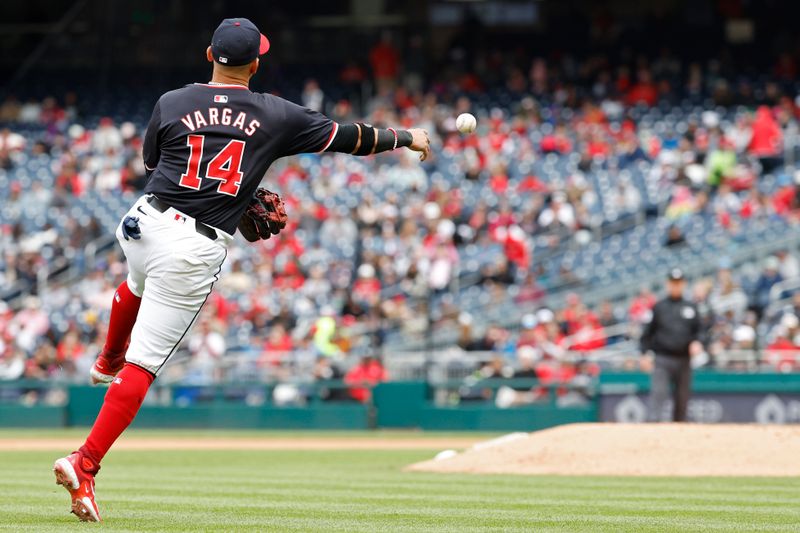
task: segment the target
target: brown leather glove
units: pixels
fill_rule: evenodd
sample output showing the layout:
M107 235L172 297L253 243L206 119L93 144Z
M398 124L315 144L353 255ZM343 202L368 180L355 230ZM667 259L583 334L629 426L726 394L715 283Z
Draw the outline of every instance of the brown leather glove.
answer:
M250 242L269 239L271 235L277 235L286 225L288 218L283 201L279 195L263 188L258 188L255 194L238 224L238 228L242 235Z

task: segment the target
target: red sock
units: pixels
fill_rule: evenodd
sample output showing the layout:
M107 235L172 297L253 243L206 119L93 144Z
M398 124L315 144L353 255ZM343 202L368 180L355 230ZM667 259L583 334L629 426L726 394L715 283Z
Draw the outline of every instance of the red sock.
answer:
M104 402L87 439L80 451L99 463L116 440L134 419L150 386L154 379L153 375L142 368L131 364L125 364L110 386L105 396Z
M112 303L111 315L104 350L114 353L120 353L125 351L132 330L137 317L139 308L141 303L141 298L134 295L128 287L127 280L120 284L115 294Z

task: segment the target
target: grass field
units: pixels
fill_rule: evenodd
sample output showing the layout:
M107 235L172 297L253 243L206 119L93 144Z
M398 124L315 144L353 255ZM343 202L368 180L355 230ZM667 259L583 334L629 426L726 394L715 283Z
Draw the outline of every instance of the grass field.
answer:
M50 468L57 451L0 451L0 531L68 531L100 528L104 531L393 531L800 531L800 479L734 478L591 478L445 475L401 472L404 465L431 457L435 450L232 451L112 451L105 460L96 490L104 524L81 524L68 511L68 493L54 484ZM309 435L268 433L269 438L302 439ZM375 439L409 438L409 434L376 434ZM48 438L48 434L20 431L19 436ZM14 433L2 431L0 438L14 437ZM190 436L201 440L206 433L197 432ZM62 432L60 438L78 433ZM174 435L158 431L158 437Z

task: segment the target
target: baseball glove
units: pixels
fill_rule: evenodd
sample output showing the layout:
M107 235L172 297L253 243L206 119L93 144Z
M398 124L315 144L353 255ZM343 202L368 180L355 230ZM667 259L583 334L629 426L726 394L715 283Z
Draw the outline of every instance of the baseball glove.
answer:
M238 224L238 228L241 233L248 241L253 242L262 239L269 239L271 235L277 235L286 225L288 218L283 201L277 194L263 188L258 188L255 194Z

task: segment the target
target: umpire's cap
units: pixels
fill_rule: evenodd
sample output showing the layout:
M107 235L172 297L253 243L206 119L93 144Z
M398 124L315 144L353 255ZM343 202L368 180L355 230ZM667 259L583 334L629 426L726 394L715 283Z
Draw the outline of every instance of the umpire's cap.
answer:
M214 33L211 42L211 50L214 61L227 66L239 66L248 64L259 56L264 54L269 50L270 44L268 40L251 21L245 18L232 18L223 20Z
M670 281L677 281L684 280L685 278L684 272L679 268L671 268L667 276Z

